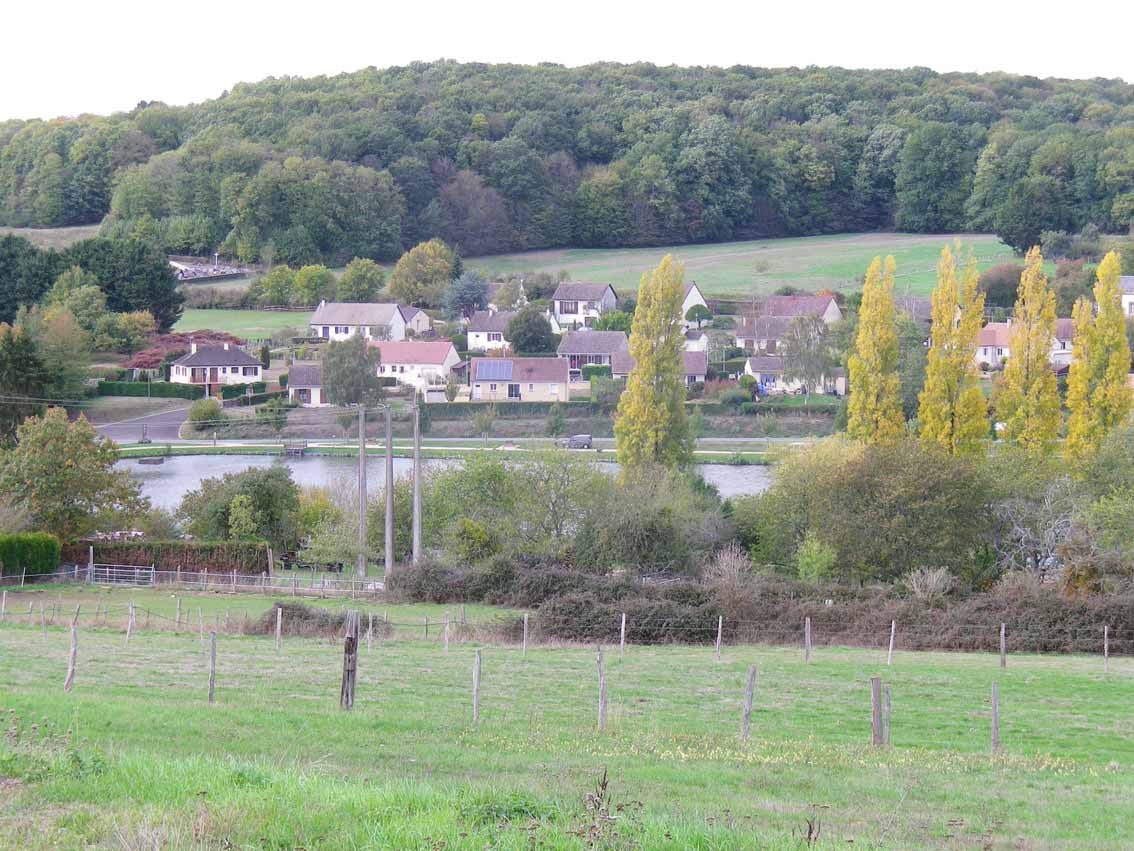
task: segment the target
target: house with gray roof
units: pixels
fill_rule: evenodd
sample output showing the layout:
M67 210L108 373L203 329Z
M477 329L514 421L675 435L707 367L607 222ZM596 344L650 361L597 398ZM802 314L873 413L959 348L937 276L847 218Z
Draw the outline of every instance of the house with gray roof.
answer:
M690 351L682 351L683 375L686 386L706 380L708 369L708 357L706 352ZM612 374L614 378L626 379L635 366L635 362L628 350L616 353L613 359L612 368Z
M303 407L322 407L329 404L326 399L323 386L321 364L293 364L288 373L288 397L290 402L295 403Z
M611 285L605 284L574 282L561 282L552 296L552 305L551 316L554 320L553 327L557 326L565 330L592 326L601 314L617 309L617 294Z
M500 311L482 310L474 312L468 321L467 327L468 347L469 351L489 351L506 349L509 345L506 335L508 324L517 316L517 311Z
M347 303L327 302L323 300L308 320L313 335L329 341L343 341L360 332L366 339L400 341L406 338L406 320L400 305L393 303Z
M262 365L260 360L237 346L226 342L221 346L199 346L195 343L190 343L190 351L173 361L170 368L170 382L203 385L207 396L219 385L248 384L262 381Z
M567 359L572 379L579 378L583 367L589 365L602 365L611 366L613 357L616 353L628 351L628 337L623 331L598 331L582 329L567 332L562 338L557 349L558 357Z

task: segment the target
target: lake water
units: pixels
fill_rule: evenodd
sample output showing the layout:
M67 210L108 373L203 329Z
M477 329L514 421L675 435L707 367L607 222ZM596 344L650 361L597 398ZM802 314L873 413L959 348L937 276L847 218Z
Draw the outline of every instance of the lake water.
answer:
M344 456L307 456L301 457L210 455L169 457L161 465L144 465L135 460L121 460L117 466L141 480L143 493L158 507L175 508L186 493L198 487L201 480L251 468L264 468L278 462L288 465L295 481L301 485L322 485L340 479L355 481L358 459ZM770 468L763 466L739 466L708 464L696 467L703 477L717 487L722 497L759 493L768 487L770 480ZM384 485L384 457L370 456L367 461L367 489L373 494ZM407 458L394 458L395 477L411 474L413 461ZM460 463L457 459L425 459L422 464L428 468L437 468ZM617 464L599 461L600 466L612 472L617 469Z

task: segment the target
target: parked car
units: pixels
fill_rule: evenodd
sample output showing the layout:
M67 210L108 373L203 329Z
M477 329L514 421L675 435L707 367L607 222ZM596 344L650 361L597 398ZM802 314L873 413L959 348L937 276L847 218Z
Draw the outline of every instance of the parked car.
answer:
M580 434L564 438L557 442L559 446L570 449L592 449L592 436L589 434Z

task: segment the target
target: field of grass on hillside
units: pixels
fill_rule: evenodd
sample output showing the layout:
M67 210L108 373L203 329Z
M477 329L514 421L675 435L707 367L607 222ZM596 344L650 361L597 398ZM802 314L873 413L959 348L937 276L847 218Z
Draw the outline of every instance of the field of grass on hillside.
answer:
M259 338L268 337L274 332L283 329L294 328L307 329L310 312L292 311L241 310L215 309L187 309L173 328L177 331L212 330L228 332L241 337Z
M10 235L22 237L39 247L59 250L64 249L77 242L97 236L101 226L96 224L67 227L49 228L19 228L0 226L0 236Z
M711 244L625 249L568 249L539 251L466 259L466 266L493 275L539 271L554 273L565 270L573 281L610 282L623 293L636 292L641 274L656 265L665 254L672 253L686 264L686 280L696 281L706 296L742 298L768 294L785 284L809 290L823 289L854 290L875 255L894 255L897 264L896 289L898 293L927 294L935 283L936 265L941 249L958 239L976 255L982 268L1014 260L1013 252L995 236L979 234L935 235L892 233L862 233Z
M343 655L340 642L288 637L278 653L271 637L222 635L218 640L216 706L207 705L208 656L195 633L137 631L127 646L121 628L81 628L74 691L62 692L69 642L66 628L25 624L10 594L8 616L0 626L0 706L8 733L0 749L1 848L33 849L94 846L185 848L609 849L992 848L1124 849L1134 828L1134 659L1113 659L1107 675L1098 657L1012 656L1002 672L994 654L898 653L888 669L884 651L817 647L809 665L798 648L725 646L717 662L711 646L629 647L624 658L608 647L605 660L609 707L606 731L596 730L596 655L593 647L553 646L457 643L446 654L435 631L427 642L412 632L359 651L356 707L345 713L338 705ZM881 674L892 687L892 749L869 749L869 677ZM738 737L747 666L759 669L750 741ZM97 592L121 611L129 592L40 591L49 602L62 592L63 612ZM991 683L1000 686L1003 754L989 754ZM471 720L471 672L476 648L482 649L479 725ZM391 605L391 619L411 621L421 616Z

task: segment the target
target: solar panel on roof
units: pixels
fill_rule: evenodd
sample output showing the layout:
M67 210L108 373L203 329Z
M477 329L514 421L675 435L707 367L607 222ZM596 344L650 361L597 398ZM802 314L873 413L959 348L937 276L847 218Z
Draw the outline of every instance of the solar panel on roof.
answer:
M477 369L477 380L502 381L512 380L513 363L509 360L487 360L478 362Z

